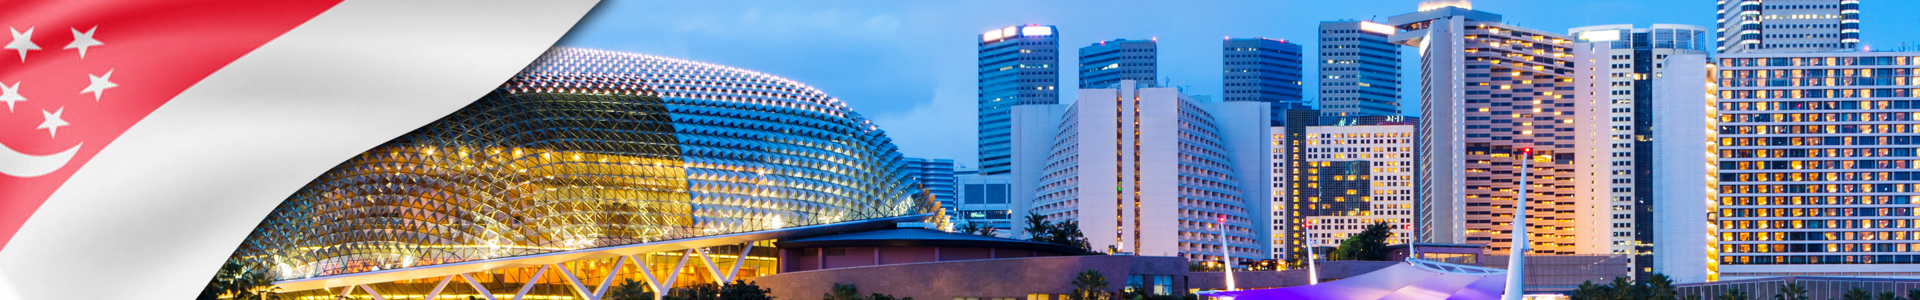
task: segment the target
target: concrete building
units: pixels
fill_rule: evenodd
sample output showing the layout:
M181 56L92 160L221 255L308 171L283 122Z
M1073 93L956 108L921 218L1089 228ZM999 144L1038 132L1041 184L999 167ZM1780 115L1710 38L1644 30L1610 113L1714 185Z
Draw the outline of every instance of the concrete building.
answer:
M1465 1L1429 1L1422 3L1420 11L1391 17L1388 22L1403 31L1392 36L1393 42L1420 49L1423 87L1420 123L1416 131L1418 233L1422 243L1487 244L1494 253L1506 252L1511 245L1512 218L1522 159L1530 159L1527 225L1532 236L1528 254L1607 254L1610 231L1607 186L1607 136L1602 83L1606 58L1604 51L1579 45L1566 36L1500 23L1500 15L1475 10ZM1522 149L1532 148L1534 157L1521 157Z
M1375 222L1387 222L1394 234L1386 243L1403 244L1411 242L1413 218L1413 165L1414 125L1403 117L1324 117L1320 111L1295 110L1286 112L1287 125L1271 127L1272 171L1269 176L1275 191L1270 198L1273 206L1274 254L1275 259L1305 259L1305 250L1336 248L1340 242Z
M957 224L974 223L978 226L994 228L995 236L1013 237L1025 224L1016 225L1025 215L1015 215L1012 206L1011 184L1007 175L979 175L977 171L968 170L956 172L959 219L963 222Z
M1860 33L1859 0L1718 0L1718 49L1720 53L1772 53L1841 51L1858 49Z
M1013 183L1016 205L1055 220L1076 220L1093 248L1147 255L1178 256L1196 260L1220 260L1224 249L1235 259L1249 261L1269 258L1269 216L1267 171L1268 104L1255 102L1198 102L1174 89L1146 87L1140 81L1124 80L1110 88L1080 90L1075 104L1064 106L1020 106L1015 109L1016 136Z
M1282 119L1279 113L1291 109L1306 109L1302 94L1302 54L1300 45L1280 40L1261 38L1230 38L1223 41L1223 101L1253 101L1271 103L1272 120L1278 124Z
M915 178L919 186L915 187L923 196L931 197L940 204L946 217L956 225L961 219L957 212L958 204L956 190L955 163L949 159L904 158L905 165L901 170L909 177Z
M1676 283L1718 281L1717 203L1719 106L1713 75L1716 71L1706 53L1672 54L1654 62L1663 67L1652 75L1652 104L1647 108L1659 114L1648 114L1650 127L1661 129L1642 139L1636 137L1636 156L1649 162L1638 181L1647 182L1646 197L1638 197L1633 211L1647 211L1635 220L1636 249L1633 253L1635 276L1641 278L1657 273L1665 274Z
M983 175L1006 174L1010 167L1010 110L1013 106L1031 104L1058 104L1058 33L1052 25L1013 26L987 31L979 36L978 57L978 167Z
M1719 267L1721 279L1733 280L1772 276L1844 276L1920 278L1920 238L1912 193L1920 190L1920 174L1916 174L1915 144L1920 142L1920 85L1915 69L1920 67L1920 52L1832 52L1824 53L1725 53L1718 58L1719 95Z
M1709 30L1703 27L1673 24L1654 24L1646 28L1634 28L1630 23L1581 27L1570 29L1568 34L1583 44L1604 49L1608 55L1608 111L1610 166L1611 229L1610 252L1618 254L1633 254L1637 278L1651 274L1654 235L1662 233L1651 226L1656 205L1652 196L1654 181L1647 179L1654 175L1650 144L1654 142L1651 123L1656 111L1652 84L1667 65L1665 61L1672 54L1710 54ZM1698 104L1700 99L1689 99L1688 104ZM1684 84L1697 85L1699 79Z
M1096 43L1079 49L1079 89L1106 88L1123 80L1131 80L1147 83L1157 83L1157 40L1137 40L1117 39Z
M1320 81L1318 89L1319 107L1323 114L1331 116L1402 116L1400 103L1401 49L1388 39L1397 31L1393 26L1365 21L1324 21L1319 24L1319 56L1318 60Z
M1920 289L1920 280L1909 279L1839 277L1786 276L1764 278L1681 284L1675 284L1676 296L1684 298L1690 295L1696 295L1703 299L1712 299L1731 290L1738 290L1748 295L1748 299L1775 299L1784 284L1796 284L1806 288L1806 299L1842 299L1845 293L1856 288L1864 290L1875 296L1889 292L1904 298L1910 290Z

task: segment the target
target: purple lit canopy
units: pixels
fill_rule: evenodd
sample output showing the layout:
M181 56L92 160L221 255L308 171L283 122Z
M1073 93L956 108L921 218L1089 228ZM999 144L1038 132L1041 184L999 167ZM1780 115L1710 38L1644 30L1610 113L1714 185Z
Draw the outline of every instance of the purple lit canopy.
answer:
M1207 294L1222 300L1284 299L1341 300L1499 300L1505 285L1505 270L1467 266L1414 259L1410 259L1404 263L1340 280L1311 285L1282 288L1221 292Z

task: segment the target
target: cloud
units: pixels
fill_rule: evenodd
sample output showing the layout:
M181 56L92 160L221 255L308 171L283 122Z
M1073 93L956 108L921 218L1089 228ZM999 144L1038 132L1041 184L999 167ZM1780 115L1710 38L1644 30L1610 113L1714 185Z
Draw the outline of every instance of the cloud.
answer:
M973 78L948 76L939 79L932 101L923 103L903 112L869 115L875 124L885 131L906 156L924 158L941 158L954 159L958 164L971 167L975 165L977 157L974 147L977 137L976 125L977 99L970 97L976 93Z

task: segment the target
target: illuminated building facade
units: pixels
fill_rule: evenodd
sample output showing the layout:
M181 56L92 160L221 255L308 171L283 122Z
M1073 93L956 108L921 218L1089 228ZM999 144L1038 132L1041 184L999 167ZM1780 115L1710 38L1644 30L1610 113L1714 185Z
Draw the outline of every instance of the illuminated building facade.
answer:
M1718 12L1718 49L1719 53L1810 52L1822 52L1858 49L1860 35L1859 0L1717 0Z
M1500 15L1471 9L1465 1L1427 1L1421 11L1391 17L1388 22L1403 31L1392 36L1394 42L1421 50L1422 106L1416 136L1418 226L1421 242L1488 245L1493 253L1508 252L1518 182L1521 149L1533 148L1527 200L1529 235L1529 254L1605 254L1610 233L1607 187L1607 138L1603 84L1605 52L1576 44L1570 37L1500 23Z
M1723 54L1718 58L1720 167L1718 215L1721 278L1730 280L1770 276L1817 276L1920 277L1920 231L1912 194L1920 190L1920 174L1909 172L1920 166L1915 146L1920 140L1920 64L1920 52L1849 52L1845 53L1753 53Z
M1664 274L1675 283L1718 281L1718 215L1719 157L1718 153L1719 109L1717 84L1713 75L1716 70L1706 53L1671 54L1656 61L1661 69L1649 75L1653 79L1648 90L1654 95L1646 108L1660 113L1646 115L1648 125L1661 130L1651 132L1645 139L1634 139L1639 144L1635 155L1646 158L1644 173L1647 201L1635 203L1647 206L1645 218L1636 218L1639 233L1655 232L1647 240L1644 250L1637 250L1632 257L1635 276L1646 278L1656 273Z
M988 31L979 36L978 55L978 136L977 149L981 174L989 175L1004 174L1010 170L1010 129L1010 111L1013 106L1035 104L1057 104L1059 79L1058 32L1053 25L1009 26Z
M1137 40L1117 39L1096 43L1079 49L1079 89L1108 88L1122 80L1131 80L1151 84L1157 83L1157 40Z
M1707 28L1689 25L1669 24L1654 24L1647 28L1635 28L1630 24L1577 27L1569 30L1569 35L1586 46L1607 49L1608 119L1610 141L1608 147L1612 161L1610 165L1611 222L1610 251L1616 254L1631 254L1637 279L1652 274L1655 235L1662 232L1653 228L1656 200L1653 196L1653 162L1651 139L1655 109L1653 83L1665 69L1668 57L1673 55L1710 53L1709 32Z
M944 214L950 218L950 223L959 220L956 209L958 207L955 164L951 159L945 159L906 158L903 172L914 179L920 186L912 187L921 198L930 197L939 202Z
M1268 103L1246 101L1200 102L1179 93L1178 89L1143 87L1141 82L1124 80L1112 88L1080 90L1074 105L1016 107L1016 131L1032 136L1017 141L1013 183L1017 197L1025 197L1029 210L1055 220L1076 220L1092 248L1156 256L1179 256L1194 260L1220 260L1224 249L1240 262L1269 258L1269 189L1264 181L1267 171ZM1219 221L1225 220L1225 246Z
M1319 23L1319 57L1318 62L1320 81L1318 92L1321 112L1329 116L1402 116L1400 104L1401 49L1388 39L1397 31L1393 26L1365 21L1324 21Z
M1280 40L1261 38L1230 38L1223 41L1223 101L1254 101L1270 103L1273 121L1278 122L1283 119L1278 113L1291 109L1306 109L1302 94L1302 54L1300 45Z
M1024 214L1016 215L1013 205L1009 175L980 175L975 171L959 171L957 175L957 195L960 200L958 206L960 215L956 219L982 227L992 227L996 236L1011 237L1024 227Z
M558 47L488 95L457 112L350 159L318 177L275 209L236 251L232 260L263 267L291 299L328 299L343 294L383 294L391 300L426 295L528 295L535 299L572 299L581 280L603 286L617 277L645 282L690 283L767 275L777 271L772 244L754 235L776 230L817 227L939 213L934 202L915 198L914 179L903 172L905 161L883 132L837 99L795 81L748 70L646 55ZM679 268L695 256L711 265L731 266L734 270ZM682 241L707 241L700 251Z
M1327 117L1314 110L1287 111L1287 126L1272 127L1272 184L1276 187L1272 195L1275 259L1304 259L1308 249L1331 249L1348 237L1361 232L1370 224L1383 221L1390 226L1394 235L1387 240L1387 244L1406 244L1411 243L1414 206L1413 180L1414 125L1403 117Z

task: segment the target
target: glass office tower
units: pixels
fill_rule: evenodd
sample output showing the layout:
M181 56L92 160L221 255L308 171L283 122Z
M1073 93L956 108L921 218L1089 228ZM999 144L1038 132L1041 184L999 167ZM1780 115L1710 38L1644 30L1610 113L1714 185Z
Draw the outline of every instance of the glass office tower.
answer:
M1301 46L1286 41L1261 38L1229 39L1223 40L1223 81L1224 101L1253 101L1270 103L1272 115L1270 119L1276 124L1284 119L1279 113L1290 109L1307 109L1302 94Z
M1400 48L1388 39L1397 31L1393 26L1365 21L1326 21L1319 24L1320 45L1318 62L1320 81L1318 92L1321 113L1330 116L1402 116L1400 102Z
M1157 40L1137 40L1117 39L1097 43L1079 49L1079 89L1098 88L1109 88L1123 80L1132 80L1151 85L1157 84Z
M1017 105L1058 104L1058 33L1053 25L1028 25L1000 28L981 34L978 49L978 89L977 150L981 175L1007 174L1011 166L1010 108Z

